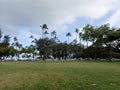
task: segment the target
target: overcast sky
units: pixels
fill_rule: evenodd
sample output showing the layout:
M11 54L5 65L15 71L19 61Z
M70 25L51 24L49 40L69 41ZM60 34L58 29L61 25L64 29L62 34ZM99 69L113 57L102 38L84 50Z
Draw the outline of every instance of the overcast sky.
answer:
M110 23L111 26L119 27L120 25L120 0L0 0L0 28L2 29L3 33L11 35L12 36L10 37L17 36L20 42L24 44L24 46L29 44L30 42L30 40L28 40L30 35L34 35L36 38L40 38L41 36L41 30L39 26L45 23L48 25L49 29L48 31L50 32L54 30L58 33L59 39L63 40L62 41L66 40L63 38L67 38L65 36L67 32L71 32L73 35L73 39L74 37L75 29L78 28L80 28L86 24L91 24L95 26L99 26L102 24L106 23Z

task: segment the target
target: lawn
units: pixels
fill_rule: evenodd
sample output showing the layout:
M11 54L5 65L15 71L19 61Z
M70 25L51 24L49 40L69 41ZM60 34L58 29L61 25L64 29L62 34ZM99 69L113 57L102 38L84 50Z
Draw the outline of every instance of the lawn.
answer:
M42 62L38 61L32 62L26 61L22 62L18 61L20 62L0 62L0 90L120 90L120 62L99 62L83 61L77 62L79 61L72 62L68 61L64 62L66 61L45 62Z

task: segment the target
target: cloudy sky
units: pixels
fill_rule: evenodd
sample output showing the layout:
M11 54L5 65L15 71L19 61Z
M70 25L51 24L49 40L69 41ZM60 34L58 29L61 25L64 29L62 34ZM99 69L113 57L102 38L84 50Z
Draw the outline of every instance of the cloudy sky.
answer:
M19 41L25 46L25 45L29 45L30 42L29 37L31 35L35 36L36 38L40 38L41 36L41 29L39 26L45 23L48 25L49 29L48 31L51 32L51 31L56 30L57 33L60 40L63 41L66 39L65 35L67 32L71 32L73 34L73 38L74 38L75 30L76 28L80 28L89 23L90 24L96 26L100 26L101 24L110 23L111 26L118 27L120 26L120 4L120 0L0 0L0 27L2 30L4 34L8 34L12 37L17 36Z

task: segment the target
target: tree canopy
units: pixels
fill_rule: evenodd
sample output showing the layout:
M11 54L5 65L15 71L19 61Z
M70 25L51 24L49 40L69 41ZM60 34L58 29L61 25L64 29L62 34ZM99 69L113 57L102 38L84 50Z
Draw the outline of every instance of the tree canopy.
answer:
M66 37L68 37L68 42L66 39L65 42L61 42L57 36L57 33L54 29L52 32L48 32L47 30L48 28L47 24L42 24L44 25L40 26L42 30L42 38L36 39L32 34L30 37L31 41L31 45L26 47L22 47L22 44L20 44L17 38L18 37L14 37L13 43L10 43L11 37L8 35L4 35L4 37L1 29L0 30L0 60L5 59L8 57L11 57L11 60L14 56L18 57L18 61L19 60L19 56L23 53L28 56L32 56L32 57L34 61L35 55L37 55L43 60L50 59L48 58L56 59L60 59L58 60L65 59L96 59L94 60L100 59L104 59L108 60L115 59L120 59L120 28L111 28L109 24L105 24L98 27L93 26L88 24L84 26L80 33L80 31L78 28L75 30L76 34L76 38L71 41L70 43L69 37L72 36L71 32L65 33ZM47 34L51 34L51 37L47 37ZM78 36L79 36L79 40L80 42L76 41L78 40ZM86 45L85 43L86 41Z

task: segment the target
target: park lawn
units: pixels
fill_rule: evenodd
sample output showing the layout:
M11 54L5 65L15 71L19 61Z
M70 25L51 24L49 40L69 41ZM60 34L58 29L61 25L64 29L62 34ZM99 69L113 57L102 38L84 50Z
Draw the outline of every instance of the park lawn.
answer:
M32 62L28 61L18 61L16 62L0 62L0 90L120 90L120 62L101 62L83 61L71 61L73 62L67 61L62 61L44 62L36 61Z

